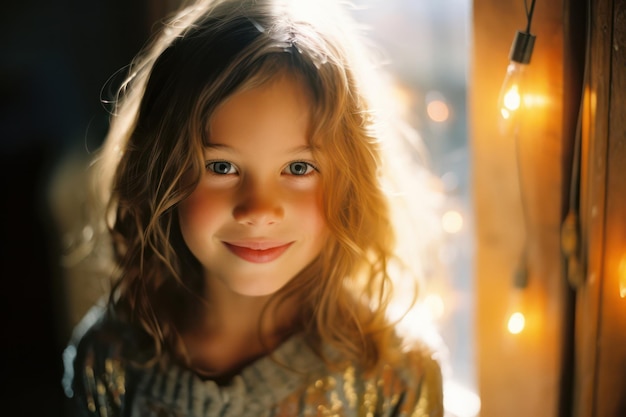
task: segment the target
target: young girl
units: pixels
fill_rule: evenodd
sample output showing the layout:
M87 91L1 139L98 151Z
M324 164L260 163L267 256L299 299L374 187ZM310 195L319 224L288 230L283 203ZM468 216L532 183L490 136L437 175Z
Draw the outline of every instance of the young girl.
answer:
M106 308L92 310L78 327L64 357L69 367L67 392L77 415L118 416L443 416L441 366L426 345L404 339L396 331L388 310L393 292L392 270L405 280L411 259L399 261L390 206L393 190L385 174L403 161L386 161L392 130L371 102L378 88L370 76L371 64L360 50L363 42L351 33L352 23L329 3L286 0L203 0L182 10L133 64L111 124L110 134L94 166L99 194L108 202L102 217L109 224L116 278Z

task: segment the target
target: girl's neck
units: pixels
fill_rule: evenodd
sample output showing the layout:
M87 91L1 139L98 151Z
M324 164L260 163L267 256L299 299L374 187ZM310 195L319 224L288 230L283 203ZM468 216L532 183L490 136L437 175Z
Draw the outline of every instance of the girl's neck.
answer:
M276 334L281 334L293 327L297 303L289 299L279 303L270 295L264 296L247 296L234 292L221 281L208 278L204 298L206 303L203 329L220 334L255 334L260 337L272 339Z
M191 360L192 367L200 374L222 377L232 375L257 358L267 355L296 331L296 302L288 299L278 304L269 296L251 297L235 293L218 280L207 280L206 303L197 324L182 335Z

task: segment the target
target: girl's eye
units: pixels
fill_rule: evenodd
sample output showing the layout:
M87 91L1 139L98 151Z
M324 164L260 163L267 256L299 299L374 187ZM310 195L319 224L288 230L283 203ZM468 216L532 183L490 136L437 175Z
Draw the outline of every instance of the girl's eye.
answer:
M224 161L214 161L206 163L206 168L216 174L221 175L235 174L237 172L234 165L232 163Z
M316 167L309 163L301 161L291 162L287 167L287 170L289 174L297 176L302 176L307 175L317 170Z

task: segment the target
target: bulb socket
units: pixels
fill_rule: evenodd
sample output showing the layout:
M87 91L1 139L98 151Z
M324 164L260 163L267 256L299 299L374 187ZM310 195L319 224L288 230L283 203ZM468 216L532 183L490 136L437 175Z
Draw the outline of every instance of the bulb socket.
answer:
M510 50L509 59L512 61L523 64L528 64L530 61L533 49L536 36L526 32L517 31L513 42Z

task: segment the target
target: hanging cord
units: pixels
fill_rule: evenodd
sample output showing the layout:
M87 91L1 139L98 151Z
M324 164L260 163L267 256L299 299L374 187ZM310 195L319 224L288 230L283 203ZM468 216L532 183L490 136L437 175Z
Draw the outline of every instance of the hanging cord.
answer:
M580 102L578 111L573 150L571 173L569 187L569 200L568 213L561 227L561 246L567 267L566 272L568 282L574 290L584 285L585 267L583 260L583 249L581 243L581 238L579 214L581 174L582 123L585 99L585 87L588 82L588 68L590 64L590 53L589 49L591 32L591 16L590 1L587 5L587 23L585 53L582 82Z
M526 28L525 33L530 33L532 19L534 11L535 4L535 0L532 0L530 6L530 10L527 3L527 0L524 0L524 4L526 13L527 20L527 24Z
M521 148L518 131L516 132L514 137L515 145L515 153L517 169L518 183L518 187L522 216L522 220L524 235L522 252L519 259L513 274L513 283L515 288L526 288L528 281L528 264L527 260L528 254L528 227L529 223L527 206L523 183L523 174L520 153Z
M521 148L518 131L516 130L514 138L515 142L515 151L518 179L518 185L523 224L523 229L525 234L522 252L513 276L514 287L519 288L526 288L528 281L528 227L529 223L527 206L524 188L522 182L522 167L520 155ZM530 9L526 0L524 0L524 5L526 14L527 22L525 33L530 34L532 19L536 0L531 0Z

